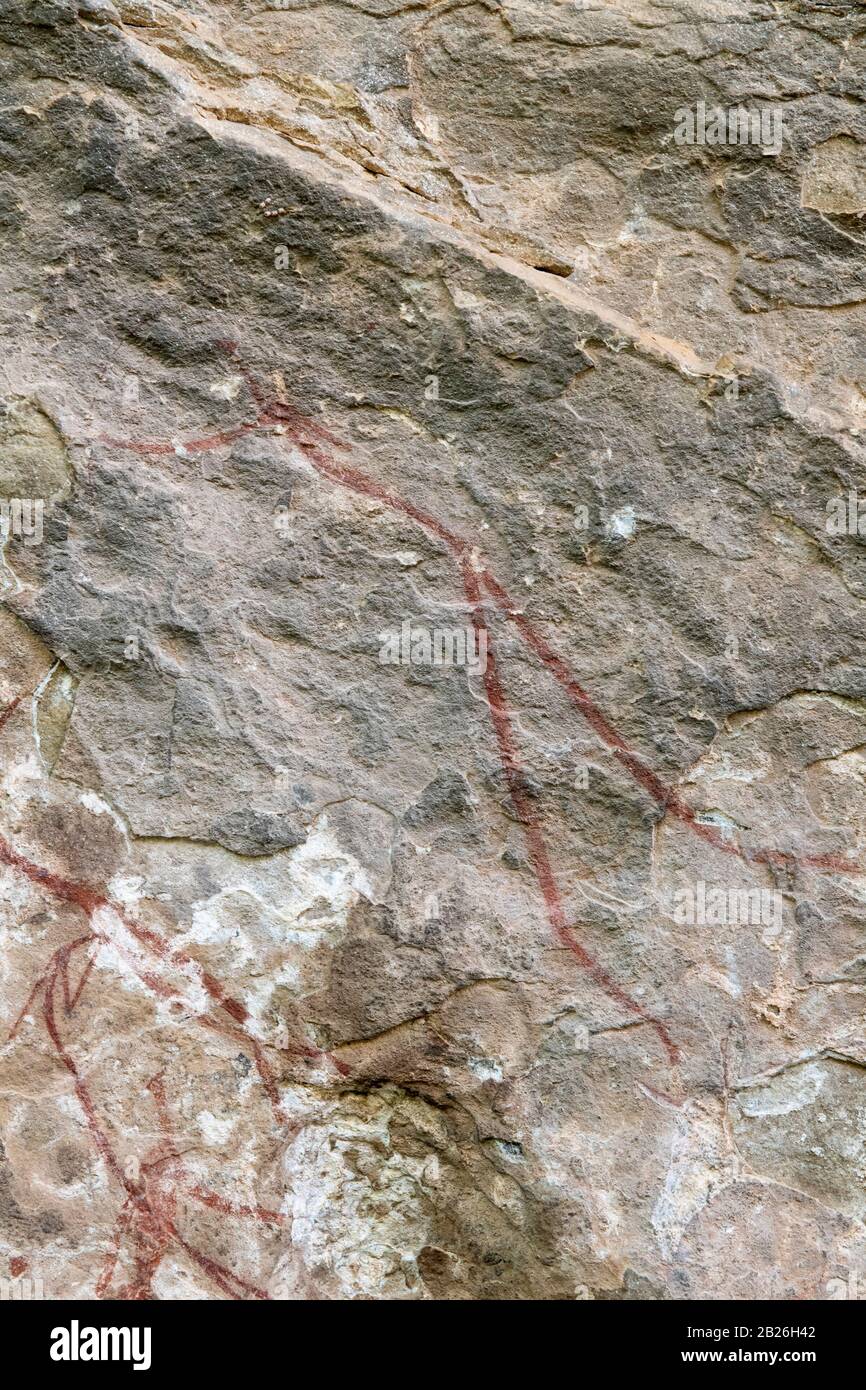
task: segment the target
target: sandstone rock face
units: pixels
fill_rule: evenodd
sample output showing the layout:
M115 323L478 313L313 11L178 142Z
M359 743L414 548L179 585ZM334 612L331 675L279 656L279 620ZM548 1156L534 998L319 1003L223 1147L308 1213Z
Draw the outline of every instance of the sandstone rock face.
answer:
M862 5L731 0L233 0L2 0L0 7L2 260L0 742L0 1278L40 1280L46 1299L812 1299L866 1274L866 819L866 504L866 67Z

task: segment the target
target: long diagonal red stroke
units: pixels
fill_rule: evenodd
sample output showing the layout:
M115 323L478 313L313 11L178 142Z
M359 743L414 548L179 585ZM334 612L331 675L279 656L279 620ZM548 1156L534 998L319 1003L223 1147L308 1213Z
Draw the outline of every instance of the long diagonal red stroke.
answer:
M42 1022L55 1053L69 1074L95 1148L126 1195L116 1223L110 1255L97 1283L97 1297L104 1297L110 1285L122 1237L128 1233L134 1240L136 1277L118 1296L135 1299L152 1298L152 1280L162 1255L172 1242L181 1248L222 1292L233 1298L269 1298L265 1291L202 1252L184 1238L176 1223L176 1195L148 1190L144 1184L128 1176L98 1116L88 1084L61 1034L58 1021L57 988L62 985L62 1009L67 1019L73 1015L91 975L99 947L108 939L91 925L95 913L106 908L115 914L144 950L162 963L191 967L214 1006L228 1018L199 1016L191 1004L186 1006L200 1024L231 1038L251 1051L264 1089L279 1120L285 1123L275 1078L260 1043L248 1031L249 1014L244 1005L229 995L214 976L202 969L195 960L155 931L136 922L104 894L31 862L0 836L0 861L59 899L81 909L92 928L56 950L34 984L7 1037L12 1041L40 993ZM233 1204L197 1185L187 1189L190 1198L229 1217L252 1218L274 1224L280 1217L264 1208ZM113 944L143 982L164 998L179 998L181 993L142 967L119 941ZM69 980L70 959L78 949L95 945L74 989ZM344 1062L312 1048L298 1046L289 1050L308 1057L328 1059L343 1076L350 1070ZM0 730L4 727L21 702L19 695L0 714ZM165 1093L161 1081L153 1090L161 1115L165 1109Z
M537 631L465 539L428 512L327 451L348 452L348 446L294 408L266 397L253 376L241 368L259 412L254 420L183 444L101 438L113 447L154 455L191 454L221 447L254 430L273 426L289 438L322 476L337 485L372 498L409 519L444 544L456 562L476 633L486 634L488 658L483 680L500 762L553 935L602 990L622 1008L655 1030L671 1063L678 1063L679 1051L664 1023L646 1013L572 934L549 858L541 818L528 796L509 709L484 611L485 595L514 626L523 641L566 692L569 699L634 780L660 806L713 846L746 862L857 874L863 872L859 864L836 855L797 856L777 849L744 849L698 819L695 811L629 745L561 658ZM98 1297L107 1292L121 1236L130 1230L136 1243L137 1281L122 1296L149 1297L151 1277L168 1241L178 1244L223 1292L233 1297L267 1298L265 1292L191 1246L176 1227L174 1194L148 1196L140 1185L128 1178L99 1120L88 1087L59 1032L55 995L62 984L64 1013L72 1015L92 972L96 952L91 953L74 991L68 979L71 955L85 945L102 944L104 934L92 930L58 949L34 986L9 1036L14 1036L41 991L43 1022L56 1054L69 1072L95 1144L126 1194L117 1222L112 1254L97 1286ZM104 894L32 863L0 836L0 860L61 900L79 906L90 922L98 909L111 909L144 950L160 962L193 967L217 1012L217 1017L195 1015L200 1024L245 1043L251 1050L265 1091L280 1116L277 1087L261 1046L249 1033L246 1007L227 993L218 980L152 928L138 924ZM261 1207L236 1204L195 1185L188 1195L223 1214L278 1223L280 1215ZM126 954L138 976L166 997L178 994ZM346 1064L313 1048L294 1049L305 1056L328 1058L344 1076L350 1071ZM164 1116L166 1094L160 1077L151 1088ZM20 703L19 695L0 715L1 730ZM155 1169L180 1157L173 1151L145 1167ZM218 349L235 357L236 344L221 341Z
M650 794L658 805L716 848L747 862L856 874L863 872L859 864L837 855L796 856L778 849L744 849L722 835L718 828L700 821L694 809L635 752L576 678L567 664L536 630L488 568L477 560L474 546L435 516L328 451L351 452L347 444L293 407L266 396L254 375L240 367L258 411L255 421L183 444L183 452L192 453L218 448L247 431L274 426L297 446L321 476L355 493L375 499L397 514L402 514L445 545L457 563L475 627L486 631L488 656L485 689L509 797L524 834L527 850L555 939L568 948L588 975L619 1005L654 1027L672 1063L680 1057L665 1025L647 1014L571 934L548 855L541 823L527 796L508 705L498 673L495 652L482 610L482 587L517 631L523 641L561 685L577 709L638 785ZM101 437L112 446L144 453L171 453L178 446ZM216 348L236 359L237 344L221 339Z
M300 448L318 472L339 485L382 502L392 510L405 515L444 544L457 562L475 625L487 632L487 663L485 687L501 763L512 805L521 828L554 938L570 952L591 977L615 1002L656 1030L671 1063L679 1062L679 1051L664 1023L649 1015L572 936L547 852L542 825L525 792L525 778L520 764L508 706L498 674L492 641L483 617L479 581L486 572L477 573L470 562L471 548L459 535L429 513L350 466L333 458L320 446L323 442L343 451L349 447L288 405L266 401L254 377L244 372L250 391L260 410L255 422L229 432L235 437L245 430L275 425ZM148 453L175 452L175 446L101 437L113 447ZM181 446L187 453L207 451L225 444L226 431Z
M98 1298L106 1294L116 1262L121 1236L129 1231L134 1235L136 1279L120 1293L120 1297L138 1299L152 1297L151 1282L157 1266L171 1241L183 1249L221 1291L236 1299L247 1295L261 1299L269 1297L264 1290L239 1276L192 1245L181 1234L175 1220L176 1199L173 1194L150 1193L143 1184L128 1176L97 1114L93 1098L80 1069L61 1036L57 1016L57 985L62 984L64 1014L70 1017L78 1003L93 962L92 956L75 991L71 989L68 972L71 955L84 944L99 940L99 933L89 932L59 948L36 983L9 1037L15 1034L25 1014L41 990L43 1023L55 1053L72 1078L74 1090L95 1146L126 1196L117 1220L109 1258L97 1285ZM41 870L35 879L54 892L67 882ZM80 905L91 915L99 902L81 902L81 892L69 895L64 892L59 895ZM226 1203L219 1209L230 1215L254 1215L262 1219L258 1210L233 1209ZM157 1093L158 1104L164 1109L164 1094ZM203 1200L196 1189L189 1193L196 1200ZM21 856L16 856L16 867L21 867Z

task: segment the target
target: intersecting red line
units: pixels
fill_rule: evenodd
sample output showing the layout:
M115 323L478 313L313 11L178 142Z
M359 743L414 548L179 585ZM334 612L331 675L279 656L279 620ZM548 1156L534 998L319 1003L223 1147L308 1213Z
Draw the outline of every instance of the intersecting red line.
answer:
M746 862L852 874L863 873L860 865L839 855L796 856L781 850L741 848L713 826L700 821L695 810L634 751L579 682L566 663L539 634L478 555L474 545L435 516L331 453L350 454L349 445L290 405L266 395L256 378L238 360L237 343L223 339L214 344L217 350L236 361L257 409L256 418L230 430L202 437L179 446L101 436L111 446L137 452L205 452L222 446L228 439L259 428L276 427L296 445L320 474L341 487L376 500L405 516L444 544L456 561L476 628L486 631L488 658L485 687L501 763L512 805L520 823L535 876L555 939L569 949L583 969L616 1003L654 1028L671 1062L679 1061L679 1051L664 1023L648 1014L572 936L546 848L541 822L527 796L507 702L498 673L493 642L482 612L482 588L560 685L589 724L638 785L648 792L660 807L718 850Z
M485 692L505 780L554 939L615 1003L655 1031L672 1066L679 1063L680 1053L666 1025L643 1009L576 938L568 920L548 854L541 817L528 796L510 712L485 614L485 600L491 601L562 688L602 742L657 805L717 849L747 862L850 874L864 872L858 863L836 855L797 856L777 849L746 850L697 818L697 813L629 745L559 656L536 630L479 557L475 546L433 515L336 456L350 452L349 446L292 406L266 396L254 375L238 364L258 412L254 420L180 444L99 436L110 447L158 456L206 452L224 446L252 431L274 427L298 447L320 475L337 485L375 500L407 518L444 544L455 560L475 631L486 633L488 658L484 676ZM142 1165L142 1181L128 1178L99 1120L88 1087L59 1032L55 998L58 982L62 985L64 1014L71 1017L88 983L104 933L91 929L56 951L37 980L9 1035L13 1037L41 992L43 1021L55 1052L69 1072L95 1146L126 1193L96 1294L102 1298L109 1291L123 1237L132 1236L137 1276L119 1295L131 1298L152 1298L152 1278L170 1243L182 1248L221 1291L232 1297L267 1298L266 1292L208 1257L185 1240L176 1225L177 1187L156 1184L153 1176L180 1160L169 1134L167 1097L161 1073L149 1083L168 1150ZM242 1042L252 1052L263 1088L281 1122L278 1089L262 1047L246 1028L250 1017L244 1005L226 993L218 980L154 930L135 921L102 893L67 879L28 860L0 837L0 861L63 901L81 908L90 923L97 910L110 909L156 963L192 968L219 1016L196 1015L198 1023ZM283 1216L258 1205L237 1204L197 1184L185 1189L189 1197L225 1216L279 1225ZM164 997L178 997L178 992L124 953L142 980ZM75 990L69 980L70 958L87 944L91 952ZM298 1047L298 1054L330 1061L343 1076L351 1071L344 1062L311 1048ZM221 339L214 348L237 361L237 344ZM23 698L18 696L0 715L1 731Z
M129 1178L99 1118L91 1092L59 1029L57 991L61 987L63 1016L70 1019L81 1000L106 932L91 928L56 950L33 986L7 1037L12 1041L41 994L41 1018L53 1050L69 1074L95 1147L126 1195L117 1220L109 1254L96 1286L99 1298L109 1292L123 1236L132 1238L136 1277L116 1294L125 1299L152 1298L152 1280L161 1259L172 1243L182 1248L222 1292L233 1298L268 1298L266 1292L197 1249L183 1237L176 1222L177 1193L174 1187L152 1181L153 1170L181 1157L172 1151L155 1162L141 1164L142 1179ZM264 1088L279 1120L285 1124L276 1082L261 1045L245 1028L249 1013L185 952L175 948L156 932L132 920L117 904L88 886L70 880L28 860L0 837L0 860L61 901L74 905L86 915L89 924L98 910L110 909L139 943L163 963L193 967L210 998L231 1018L231 1024L193 1013L203 1025L236 1040L252 1052ZM230 1218L263 1220L275 1216L264 1208L234 1205L196 1186L189 1189L190 1197ZM119 941L112 942L143 981L161 997L179 998L179 991L141 967ZM163 1129L167 1132L167 1099L162 1075L149 1082ZM69 977L71 957L86 946L92 951L74 989ZM0 714L1 728L21 702L20 696ZM327 1057L311 1048L298 1048L297 1052L310 1057ZM349 1069L337 1059L330 1059L342 1075Z
M255 422L239 428L252 429L277 425L301 449L319 473L339 485L375 499L408 518L445 544L457 563L475 626L487 633L487 662L485 687L501 763L512 805L519 821L554 938L569 951L594 980L620 1006L655 1030L671 1063L678 1063L679 1052L666 1026L643 1009L572 935L549 859L541 823L525 791L525 776L520 764L509 709L498 674L493 643L482 612L480 583L494 582L485 569L477 565L471 544L428 512L325 451L323 444L344 453L348 446L293 407L267 399L253 376L241 368L259 412ZM187 453L219 447L225 440L225 431L181 446ZM155 446L148 442L128 441L102 436L113 447L151 453ZM218 346L234 357L235 345L223 342ZM508 598L497 584L498 593Z

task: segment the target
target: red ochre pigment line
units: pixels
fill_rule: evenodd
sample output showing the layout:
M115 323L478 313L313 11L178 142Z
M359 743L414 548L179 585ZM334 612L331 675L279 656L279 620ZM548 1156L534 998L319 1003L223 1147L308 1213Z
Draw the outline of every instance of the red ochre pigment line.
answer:
M155 1186L151 1192L133 1185L134 1189L120 1211L107 1260L97 1284L97 1297L103 1297L109 1290L119 1257L120 1243L127 1231L131 1232L134 1244L133 1260L135 1268L134 1278L117 1292L121 1299L142 1300L153 1298L153 1280L160 1263L173 1241L188 1254L218 1288L232 1298L241 1298L248 1293L259 1299L269 1298L264 1290L235 1274L194 1247L181 1236L176 1223L178 1199L176 1188L161 1191ZM169 1152L141 1165L148 1180L161 1168L182 1158L174 1151L164 1069L149 1080L146 1088L154 1098L161 1134L161 1144L169 1144Z
M133 937L162 962L187 967L195 971L208 995L238 1026L232 1027L198 1015L191 1004L186 1005L202 1024L239 1042L250 1050L263 1086L280 1120L284 1118L280 1109L278 1088L263 1048L244 1026L249 1020L249 1013L243 1004L226 993L220 983L211 973L204 971L186 951L179 949L172 950L169 943L157 932L132 920L114 903L104 895L46 870L26 859L0 838L0 860L23 873L32 881L62 900L71 902L83 909L90 918L97 909L109 909L116 915ZM122 952L140 978L162 998L176 997L178 992L138 965L127 952ZM346 1063L319 1050L299 1046L282 1050L289 1054L327 1061L342 1075L350 1074ZM15 1026L15 1032L45 977L36 984ZM76 991L75 1003L80 995L92 968L91 960ZM80 938L78 944L89 938Z
M750 861L828 868L843 872L861 872L859 866L835 856L813 856L798 859L779 851L746 851L726 840L716 828L697 821L696 813L637 756L574 677L564 661L552 651L511 602L506 592L484 567L479 571L485 586L548 670L556 676L587 721L635 780L658 802L716 847ZM595 981L615 1001L656 1030L672 1063L679 1061L679 1052L664 1024L650 1016L619 986L589 953L575 941L568 926L545 845L542 829L527 800L524 777L519 769L510 721L488 634L488 660L484 679L488 703L511 800L522 826L534 871L553 931ZM471 548L462 539L419 508L392 493L356 470L324 457L318 449L304 449L318 471L331 480L380 501L406 515L444 541L459 563L477 632L485 625L480 610L480 586L468 558Z
M577 681L567 664L537 632L486 567L480 567L478 572L482 583L507 618L514 623L525 642L566 691L571 701L637 784L644 788L660 807L690 827L695 834L723 852L745 861L852 874L863 874L862 866L842 856L831 855L799 856L782 851L767 849L746 850L724 837L717 827L698 821L697 814L670 785L666 784L629 745L596 703ZM340 485L381 502L396 512L402 513L442 541L461 564L474 548L469 543L426 512L380 485L356 469L330 459L319 450L305 445L299 435L294 440L321 474Z
M55 1052L70 1075L96 1149L127 1194L116 1229L112 1250L97 1284L97 1297L105 1296L114 1275L121 1240L127 1229L132 1231L138 1253L135 1258L137 1274L133 1283L120 1290L120 1298L151 1298L151 1280L170 1240L176 1241L219 1288L233 1299L248 1295L265 1300L267 1293L198 1251L181 1237L173 1218L176 1195L162 1195L162 1213L126 1174L99 1120L93 1100L75 1062L61 1038L56 1015L55 995L58 981L62 984L64 1012L71 1015L80 999L96 959L92 954L73 992L69 977L70 956L83 946L104 941L101 933L88 932L59 948L37 980L8 1037L12 1040L39 993L43 992L42 1014L46 1030ZM90 918L97 909L111 908L135 938L163 960L196 966L186 952L170 952L169 944L156 933L133 922L103 894L32 863L0 838L0 860L61 900L79 906ZM262 1083L281 1120L278 1089L262 1047L240 1027L229 1027L205 1016L199 1022L248 1046L252 1051ZM206 992L235 1019L247 1019L248 1011L224 992L215 977L201 971ZM178 993L131 961L132 967L161 997L176 997ZM164 1124L167 1111L164 1086L160 1075L149 1084ZM230 1214L264 1219L266 1209L238 1207ZM345 1063L329 1058L343 1075L349 1070ZM129 955L118 942L113 944L129 959ZM163 1157L171 1160L179 1156L172 1153ZM312 1055L312 1049L298 1049Z
M837 855L799 857L777 850L744 851L724 839L715 828L697 821L696 814L628 745L557 654L541 638L487 569L470 569L471 545L433 516L349 465L336 461L317 446L323 442L344 451L349 447L292 407L268 400L250 373L241 369L259 413L256 421L194 440L182 446L100 437L112 447L164 456L186 452L203 452L231 442L251 430L272 425L288 435L323 476L404 515L444 543L459 564L476 632L486 628L481 607L481 584L545 666L560 683L583 716L635 780L663 807L719 848L753 862L814 867L839 872L862 872L861 867ZM164 1232L144 1267L145 1277L127 1295L133 1297L149 1296L151 1276L164 1251L165 1235L171 1236L225 1293L234 1298L245 1293L267 1299L267 1293L228 1271L184 1241L173 1222L155 1212L125 1177L97 1120L90 1096L58 1034L53 1003L57 974L62 972L67 1013L76 1005L93 965L93 956L71 998L67 971L70 952L93 938L88 935L60 950L35 986L12 1032L12 1036L43 984L46 1028L59 1056L69 1070L95 1142L129 1194L118 1221L109 1266L97 1285L98 1297L106 1292L117 1258L120 1240L141 1205L150 1227ZM554 934L607 994L656 1030L672 1063L678 1061L678 1051L664 1025L646 1014L571 935L548 856L540 822L528 797L494 653L489 645L485 689L509 794L524 833L533 868ZM164 960L170 947L158 934L131 922L105 897L29 862L0 838L0 861L22 872L61 899L75 903L90 916L99 907L111 907L136 937ZM197 1187L191 1195L222 1213L275 1221L279 1215L257 1207L233 1206L218 1195ZM224 993L215 978L200 971L205 990L241 1026L249 1016L244 1006ZM265 1088L273 1094L261 1047L243 1034L252 1047ZM234 357L238 345L224 340L216 346ZM168 960L195 964L183 952L174 952ZM18 699L0 715L0 729L12 714ZM202 1016L200 1023L225 1032L216 1021ZM329 1058L343 1075L349 1072L345 1063ZM299 1049L303 1056L329 1056L311 1049Z
M99 441L115 449L132 450L145 454L161 456L178 456L184 453L209 451L235 441L246 433L259 427L258 422L238 426L190 441L182 446L154 442L138 446L106 434L98 435Z
M269 1296L266 1291L230 1271L223 1266L190 1245L173 1228L172 1233L179 1244L219 1287L231 1297L237 1299L245 1293L251 1295L256 1299L269 1301Z
M0 713L0 731L3 728L18 707L23 697L18 694Z
M263 1087L278 1120L282 1123L286 1118L280 1107L279 1092L274 1076L259 1043L240 1028L235 1032L229 1030L227 1034L225 1027L213 1019L206 1016L198 1016L198 1020L202 1026L210 1028L224 1035L234 1037L252 1051L254 1061Z
M73 995L68 976L69 959L74 951L99 939L94 933L88 933L59 948L38 980L10 1034L14 1035L40 989L44 987L43 1016L47 1032L56 1053L72 1077L74 1088L96 1148L127 1194L116 1229L108 1263L97 1284L97 1296L102 1297L108 1289L117 1261L120 1239L128 1227L143 1221L152 1250L147 1260L135 1257L139 1273L135 1284L121 1291L121 1297L149 1297L151 1280L169 1238L177 1240L223 1291L236 1298L245 1291L265 1299L266 1294L195 1250L180 1237L173 1222L155 1211L151 1201L125 1173L98 1119L92 1098L76 1064L60 1036L55 1007L55 992L59 978L62 983L65 1012L72 1013L82 992L87 970ZM147 1085L155 1097L163 1129L167 1128L167 1102L161 1073ZM170 1193L162 1199L173 1215L176 1197ZM238 1208L233 1214L240 1216L247 1215L247 1208ZM162 1233L159 1245L154 1245L154 1232ZM177 1159L178 1155L170 1153L163 1159ZM139 1231L137 1245L144 1238ZM249 1213L259 1217L259 1210Z
M716 827L699 822L696 812L636 754L577 680L567 664L536 631L487 568L471 569L472 545L429 513L345 462L335 460L318 446L322 441L346 453L350 446L290 406L268 399L251 373L239 368L260 414L252 428L278 424L324 478L376 501L411 520L440 540L458 561L476 629L485 622L480 609L481 583L525 642L566 691L573 704L638 785L644 788L662 809L673 814L707 842L746 861L860 873L860 866L842 857L828 855L800 858L778 850L745 850L725 838ZM526 796L525 779L519 767L507 705L494 661L489 658L485 686L509 795L522 825L534 872L554 933L602 988L630 1012L650 1023L658 1032L672 1061L678 1052L663 1024L650 1018L571 935L547 852L541 825ZM223 341L216 345L233 358L237 352L236 343ZM139 448L134 440L123 447Z
M505 699L490 644L484 680L501 762L511 800L522 826L534 872L555 935L572 953L597 984L623 1007L652 1026L658 1034L672 1063L679 1061L678 1051L664 1025L648 1016L607 974L588 952L574 940L569 930L553 872L549 860L542 830L526 795L525 778L520 768ZM443 541L458 561L476 630L484 629L478 581L467 559L469 547L458 535L441 524L433 517L348 465L334 462L316 449L307 447L305 451L319 471L332 480L383 503L393 510L401 512Z
M54 1010L54 994L59 966L57 959L47 979L43 999L43 1015L47 1032L57 1054L71 1075L76 1095L84 1113L87 1125L97 1148L110 1170L127 1192L132 1193L133 1189L122 1168L100 1124L89 1092L81 1077L77 1066L61 1040Z
M163 1257L169 1239L175 1240L223 1291L236 1298L238 1288L258 1298L268 1298L264 1291L235 1275L191 1246L180 1234L172 1218L175 1197L170 1194L162 1200L171 1209L160 1212L144 1191L126 1175L114 1150L98 1119L93 1101L76 1064L60 1037L55 1013L54 996L58 976L75 943L59 950L46 982L43 1003L43 1013L47 1031L56 1052L73 1079L73 1085L95 1145L108 1167L128 1195L121 1213L111 1269L116 1263L120 1234L137 1220L141 1228L136 1234L136 1263L138 1277L135 1283L121 1291L121 1297L140 1298L152 1297L151 1284L156 1268ZM110 1273L107 1280L102 1276L96 1288L103 1294L110 1283ZM149 1252L144 1259L139 1253L143 1245Z
M107 908L114 912L131 934L161 960L188 967L196 971L209 997L242 1028L249 1020L248 1010L241 1002L228 995L216 978L204 969L186 952L179 949L172 951L169 944L159 933L130 919L120 908L104 895L88 887L53 873L31 862L13 848L0 836L0 861L21 872L34 883L45 888L60 900L71 902L81 908L90 918L99 909ZM264 1086L273 1103L278 1103L277 1089L263 1051L254 1038L244 1031L243 1035L253 1050L255 1062ZM344 1076L349 1071L345 1064L323 1052L305 1051L299 1048L297 1053L327 1060Z
M24 1019L28 1015L35 1000L45 983L61 952L56 950L45 970L40 974L32 988L7 1037L7 1042L13 1041ZM91 934L79 938L70 945L70 950L85 942L97 939Z
M680 1053L664 1024L646 1013L609 975L586 949L575 940L569 928L539 820L527 794L525 776L519 762L512 726L499 676L493 643L483 615L479 582L468 562L462 565L463 582L476 634L487 633L487 660L483 679L502 766L513 807L521 825L537 882L546 906L548 918L555 937L568 949L597 985L627 1011L652 1027L660 1039L671 1062L677 1065Z
M136 939L162 962L190 967L197 973L207 994L239 1026L235 1028L196 1015L201 1023L247 1046L251 1052L264 1088L280 1119L279 1094L273 1074L261 1045L243 1026L249 1019L248 1011L242 1003L228 995L214 976L201 968L189 954L182 950L171 950L170 945L159 933L132 920L106 896L36 865L17 852L0 836L0 860L24 874L34 883L48 890L56 897L80 907L90 918L98 909L110 909ZM178 992L138 966L125 951L125 956L144 983L164 998L175 997ZM323 1052L299 1047L285 1051L329 1061L342 1076L350 1071L345 1063ZM10 1035L16 1031L44 980L44 975L36 984ZM76 1003L92 968L92 961L88 966L75 994ZM78 939L76 946L91 937Z
M165 1084L165 1068L151 1078L146 1084L146 1088L153 1097L157 1112L160 1128L163 1138L173 1143L171 1135L171 1118L168 1106L168 1099Z
M215 1210L228 1217L252 1217L266 1224L283 1225L286 1220L281 1213L256 1205L252 1206L235 1204L215 1192L200 1185L196 1185L186 1190L188 1195L205 1206Z
M199 1022L245 1045L251 1052L263 1086L280 1119L284 1118L279 1108L279 1092L263 1048L244 1026L249 1020L249 1012L242 1003L228 995L216 978L205 970L184 950L175 949L157 932L132 920L114 903L103 894L47 870L26 859L0 837L0 861L21 872L34 883L45 888L60 900L71 902L82 909L90 918L98 909L109 909L119 918L130 934L162 962L188 967L196 972L207 994L232 1020L236 1028L195 1014ZM165 999L178 993L141 968L125 953L141 979ZM285 1051L328 1061L342 1076L349 1073L346 1064L324 1052L299 1047ZM43 981L38 981L15 1027L19 1024ZM84 980L76 992L76 998L80 995ZM91 966L85 972L89 977Z
M53 873L31 862L12 848L4 839L0 836L0 861L19 871L33 882L44 887L58 899L73 903L78 906L90 917L98 909L109 905L108 899L86 886L71 881Z
M717 827L698 821L696 812L631 749L600 708L578 682L565 662L535 630L487 568L482 567L479 572L483 584L505 615L514 623L525 642L566 691L570 699L602 741L613 753L635 781L646 790L659 806L689 826L695 834L723 852L749 862L815 869L860 875L864 870L856 862L837 855L798 856L783 851L767 849L746 850L725 838ZM471 546L428 514L383 488L354 469L334 463L311 450L306 450L318 471L333 481L365 495L373 497L407 516L443 541L459 560L471 552Z
M782 851L768 849L746 850L724 837L717 827L699 821L696 812L634 752L586 690L581 686L566 663L537 632L486 566L478 569L483 584L507 618L514 623L525 642L566 691L573 704L638 785L642 786L660 807L690 827L695 834L723 852L749 862L860 875L864 871L858 863L836 855L799 856ZM316 446L321 441L347 453L349 445L290 406L267 399L252 374L240 367L241 372L260 413L256 422L246 428L265 427L279 422L320 473L337 484L375 500L404 515L443 542L459 562L473 550L470 543L433 516L350 465L336 461ZM222 342L221 349L234 357L238 345ZM123 447L138 448L133 440Z
M481 581L502 612L514 623L526 643L566 691L571 701L636 782L644 788L661 807L689 826L694 833L722 851L749 862L818 869L858 875L864 871L860 865L843 857L833 855L799 856L781 851L765 849L746 850L725 838L716 827L699 821L696 812L635 753L576 679L563 659L554 652L527 620L489 570L484 567L481 571Z
M69 977L69 963L72 952L84 944L88 944L94 939L92 933L78 938L67 946L62 948L59 957L60 969L62 973L64 1008L67 1017L73 1012L83 992L95 961L95 953L89 957L74 993L71 990L71 985Z
M101 1300L106 1294L111 1284L119 1255L121 1241L131 1220L132 1209L131 1202L127 1198L121 1209L112 1234L111 1246L96 1285L96 1297Z
M525 642L566 691L573 704L633 778L664 809L689 826L695 834L723 852L749 862L861 875L864 869L854 861L835 855L800 856L772 849L745 850L725 838L716 827L697 820L697 813L634 752L562 659L536 631L488 568L479 568L480 580L507 618L514 623ZM341 486L378 501L404 515L441 540L460 563L473 551L470 543L433 516L348 464L336 461L316 446L321 441L343 452L351 452L348 444L294 408L266 397L255 377L241 363L237 366L259 411L256 421L239 429L254 429L279 423L320 473ZM112 441L116 446L140 452L173 450L174 446L131 441ZM217 350L236 360L239 344L223 338L215 343ZM184 447L195 449L195 440ZM210 440L199 445L211 448Z
M69 1074L94 1145L127 1195L119 1216L107 1262L96 1284L97 1297L106 1295L116 1267L121 1238L131 1228L135 1242L136 1280L121 1290L119 1297L139 1299L152 1297L152 1279L170 1241L175 1240L221 1290L234 1299L248 1294L260 1299L269 1297L264 1290L232 1273L182 1239L173 1218L177 1199L174 1193L163 1194L159 1199L164 1209L159 1212L156 1201L127 1176L100 1122L91 1095L74 1059L60 1036L56 1013L55 997L58 981L62 984L64 1011L68 1015L74 1011L86 984L96 956L91 956L74 993L69 980L69 964L72 953L103 938L90 931L57 949L35 984L8 1037L13 1038L41 989L43 993L42 1014L46 1030L55 1052ZM63 899L84 907L89 913L99 906L113 906L102 896L31 864L0 839L0 860ZM168 1123L167 1104L163 1076L159 1074L149 1082L166 1135ZM253 1215L260 1220L265 1209L236 1208L233 1216ZM253 1041L259 1065L267 1068L257 1044ZM174 1159L179 1156L170 1152L165 1159Z
M97 1298L105 1297L113 1280L122 1240L128 1232L133 1238L135 1274L131 1282L121 1287L116 1296L125 1300L153 1300L152 1282L158 1266L173 1240L206 1273L212 1282L233 1300L248 1294L265 1301L270 1297L263 1289L237 1275L190 1244L179 1232L174 1219L177 1198L174 1193L155 1193L148 1197L138 1193L129 1197L122 1207L113 1233L111 1247L96 1286Z

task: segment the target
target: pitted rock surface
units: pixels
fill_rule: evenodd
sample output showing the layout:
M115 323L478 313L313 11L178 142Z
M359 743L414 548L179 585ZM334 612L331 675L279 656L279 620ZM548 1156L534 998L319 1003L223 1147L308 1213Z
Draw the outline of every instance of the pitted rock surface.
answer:
M866 1276L866 938L866 654L866 374L866 14L858 4L603 0L286 0L273 8L253 0L1 0L0 498L3 502L0 664L0 1276L38 1278L51 1298L463 1300L825 1298L830 1280ZM776 146L676 138L683 111L699 106L778 120Z

